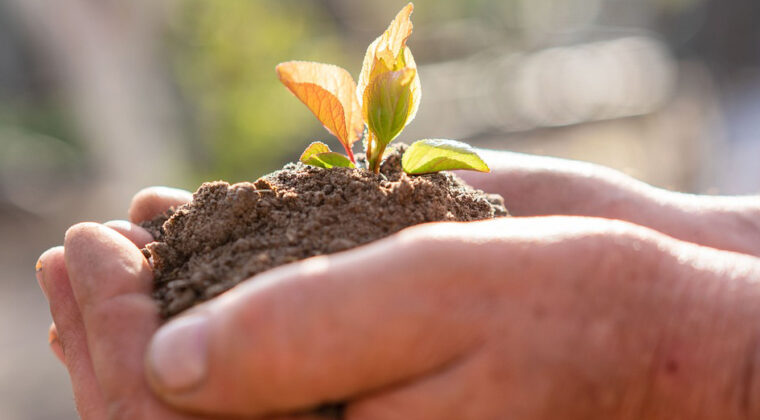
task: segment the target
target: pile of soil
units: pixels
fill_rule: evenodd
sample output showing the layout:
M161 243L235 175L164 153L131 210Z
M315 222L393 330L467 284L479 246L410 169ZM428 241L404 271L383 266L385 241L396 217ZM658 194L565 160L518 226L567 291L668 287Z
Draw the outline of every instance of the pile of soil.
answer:
M225 182L205 182L194 195L191 202L143 224L157 241L147 245L145 252L152 262L155 276L154 297L160 306L162 316L168 318L224 292L242 281L271 268L305 258L342 251L385 237L411 225L437 221L473 221L508 215L501 197L473 189L452 173L438 173L411 177L401 170L400 161L405 145L388 152L379 175L368 171L342 168L324 169L293 163L252 183L244 182L232 185Z

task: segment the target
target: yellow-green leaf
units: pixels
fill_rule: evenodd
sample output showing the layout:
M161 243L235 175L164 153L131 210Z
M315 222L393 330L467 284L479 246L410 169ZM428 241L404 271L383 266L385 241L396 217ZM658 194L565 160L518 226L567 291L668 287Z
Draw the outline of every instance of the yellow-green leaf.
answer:
M413 27L410 17L414 6L410 3L400 11L384 33L369 46L366 53L357 86L357 96L362 105L362 114L364 121L368 123L368 115L367 108L364 104L366 93L375 79L388 72L399 71L405 68L414 69L415 73L412 83L411 110L406 122L408 124L414 119L421 99L421 84L416 71L417 67L410 49L405 45L411 35Z
M399 65L398 60L399 57L406 47L406 43L412 32L413 26L410 17L413 11L413 4L411 2L401 10L390 24L384 33L373 41L367 50L358 83L359 89L358 95L361 99L364 90L369 83L374 68L375 74L390 71L398 70L406 65Z
M405 67L411 69L415 69L415 74L410 86L411 92L411 108L405 125L409 125L416 116L421 100L421 96L422 92L421 87L421 83L416 63L412 55L411 50L407 47L404 51L403 57Z
M308 163L307 161L314 155L322 153L332 152L327 144L320 142L312 142L304 151L300 157L299 160L304 163Z
M373 80L365 93L363 104L364 111L367 116L367 124L369 130L383 149L389 143L403 130L412 111L412 83L416 75L416 70L407 68L398 71L386 72Z
M329 169L334 167L355 168L354 164L344 155L336 152L325 152L312 155L311 157L304 162L309 165Z
M406 150L402 158L402 169L409 174L419 174L432 173L447 170L470 170L484 172L490 172L489 167L480 157L472 146L459 141L438 139L428 139L415 142Z
M333 65L310 62L292 61L279 64L276 68L279 77L283 84L311 110L329 132L337 137L346 149L349 156L354 157L351 148L353 143L360 139L364 128L360 105L356 96L356 85L352 77L346 70Z

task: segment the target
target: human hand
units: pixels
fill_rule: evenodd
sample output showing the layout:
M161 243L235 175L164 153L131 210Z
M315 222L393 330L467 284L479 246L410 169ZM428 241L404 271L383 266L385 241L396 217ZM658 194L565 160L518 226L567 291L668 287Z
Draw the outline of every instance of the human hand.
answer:
M760 416L760 387L752 380L758 375L757 321L760 310L759 265L758 259L688 244L630 224L590 218L552 217L498 220L465 224L434 224L409 229L397 235L351 251L308 260L269 271L165 324L153 337L147 351L147 373L154 390L164 401L183 410L216 414L261 415L297 411L327 402L345 401L347 420L416 419L659 419L739 419Z
M579 215L623 220L657 230L675 238L720 249L760 256L760 196L727 197L685 194L656 188L606 167L584 162L501 151L484 150L479 152L489 164L493 173L486 174L463 171L458 174L474 186L503 196L510 212L517 216L560 215Z
M610 205L604 204L606 201L595 200L594 197L599 197L604 195L600 193L605 190L608 186L620 184L620 183L610 181L610 179L614 181L619 174L609 177L599 176L601 175L588 176L587 178L594 181L584 184L583 177L578 175L583 171L576 171L574 174L573 171L565 171L567 176L557 178L558 174L560 174L564 171L557 171L552 176L556 180L565 179L565 183L563 188L557 188L557 191L564 193L559 195L545 194L527 194L520 200L513 200L509 194L514 196L516 189L519 190L519 184L512 183L511 186L500 186L501 190L497 188L489 188L481 184L475 184L493 192L500 192L506 195L508 203L514 201L515 205L510 204L510 208L516 211L517 214L529 214L532 207L533 213L538 214L549 211L549 209L554 208L558 210L556 212L574 214L572 213L582 214L587 213L594 214L594 212L601 212L600 216L615 217L614 212L608 209L623 208L627 207L619 203L621 202L625 202L633 197L638 200L642 197L649 197L649 201L646 200L642 201L645 207L654 204L651 200L652 195L646 194L630 194L631 189L623 188L618 190L619 196L627 197L621 201L616 205ZM109 223L112 229L119 231L127 237L131 238L139 246L140 239L139 236L143 236L139 229L134 229L132 225L126 224L123 221L118 223ZM532 171L527 171L526 180L529 178L536 182L544 183L543 189L539 189L539 191L550 192L552 183L548 181L552 177L548 178L541 176L535 176L540 170L535 173L529 173ZM166 209L166 206L162 206L159 199L158 205L152 207L146 204L144 213L142 214L147 215L143 218L149 218L157 213ZM567 206L568 200L560 200L556 198L567 197L575 195L579 204L574 208L569 208L576 211L561 211L563 206ZM662 223L661 230L674 236L690 236L686 235L673 234L673 225L666 223ZM704 212L698 212L685 219L690 220L703 220ZM362 412L358 410L354 407L360 406L357 400L349 398L352 404L351 405L352 409L348 412ZM79 329L73 328L66 328L67 331L81 331L78 333L73 334L82 336L86 335L83 331L84 326L82 324ZM164 397L169 400L173 400L172 396L167 396L165 388L163 391L160 390L161 386L154 377L155 384L159 391L164 392ZM741 249L743 247L735 245L743 245L735 241L724 248L730 249L733 247ZM88 361L83 362L79 361L80 357L77 357L75 362L71 363L75 365L87 365ZM707 241L700 241L703 243L707 242L707 244L713 245L715 244L714 239L708 235ZM198 409L213 412L217 409L213 407L201 407ZM567 219L567 223L571 224L575 224L577 219ZM636 221L636 217L618 217L621 219L627 219ZM533 170L537 169L536 162L533 162L527 166L533 165ZM552 234L558 232L544 232L545 235L552 236ZM75 389L77 388L76 384L77 380L74 379L74 375L72 372L72 379L75 384ZM54 340L53 349L60 348L55 344L58 341ZM188 408L180 400L179 405L184 408ZM518 171L525 171L525 167L519 168L518 166ZM468 243L468 238L464 237L462 238L466 241L462 245ZM52 331L53 337L57 336L54 328ZM232 406L226 406L224 410L230 410ZM496 175L499 176L499 168L496 168ZM139 213L132 211L130 213L134 216ZM731 239L733 235L723 235ZM266 408L261 408L262 412L266 412ZM230 295L237 295L237 293L230 292ZM586 209L580 208L584 205L588 207ZM680 227L676 225L676 228L683 228L683 223ZM547 199L542 199L539 197L550 197ZM83 354L80 352L74 352L78 355ZM616 200L612 198L611 202L616 202ZM730 210L731 210L731 206L725 206ZM749 249L750 247L744 246L744 249ZM53 261L58 257L51 257ZM530 185L530 182L525 182L526 185ZM649 225L656 224L658 223L649 223ZM225 401L224 398L218 401ZM694 208L686 206L692 210ZM51 265L55 268L55 263ZM88 364L93 364L90 360ZM82 382L86 383L88 381L84 380ZM628 216L630 215L623 214L623 216ZM669 219L666 216L664 220ZM54 253L59 251L50 251ZM321 400L330 400L324 398ZM722 226L719 222L717 225ZM623 190L623 194L619 192ZM97 416L90 418L98 418ZM561 186L561 183L556 184ZM619 186L614 187L619 189ZM137 206L138 209L142 207ZM502 181L504 178L502 175ZM567 188L569 186L573 188ZM85 374L83 377L87 377ZM289 408L285 410L291 410ZM79 376L82 377L81 373ZM245 389L244 387L240 389ZM536 158L540 159L544 158Z
M83 420L118 419L169 419L183 420L207 418L181 414L171 409L157 399L148 388L144 373L144 357L146 345L159 325L158 311L150 295L152 287L152 271L139 249L152 239L149 233L133 223L118 220L101 225L90 223L76 225L67 232L64 247L51 248L40 257L37 274L40 284L49 300L54 323L51 327L51 347L68 369L78 410ZM181 204L192 198L188 192L162 188L151 188L143 191L136 196L130 209L130 217L133 222L149 219L172 206ZM277 419L309 419L317 416L292 416Z

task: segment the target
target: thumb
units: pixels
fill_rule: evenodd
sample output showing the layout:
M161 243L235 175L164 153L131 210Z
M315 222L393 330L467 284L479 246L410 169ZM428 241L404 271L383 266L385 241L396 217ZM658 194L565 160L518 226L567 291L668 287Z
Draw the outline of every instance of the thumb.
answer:
M257 415L299 411L338 401L415 377L442 367L473 346L476 341L472 320L457 311L454 304L461 296L455 281L466 274L445 267L450 258L441 258L432 264L436 247L415 243L410 232L347 252L321 257L273 270L238 287L162 327L154 336L148 352L148 376L155 391L169 403L180 408L212 414Z

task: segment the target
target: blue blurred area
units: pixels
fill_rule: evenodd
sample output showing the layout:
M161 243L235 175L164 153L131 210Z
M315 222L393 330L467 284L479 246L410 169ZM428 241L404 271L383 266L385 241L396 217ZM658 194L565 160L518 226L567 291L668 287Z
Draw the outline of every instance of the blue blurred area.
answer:
M296 158L305 145L317 139L336 145L308 111L278 83L273 66L293 58L337 63L357 75L365 49L406 2L401 1L305 0L231 0L223 2L152 0L97 2L82 0L6 0L0 3L0 266L4 274L0 292L0 404L3 420L75 418L64 371L46 350L47 309L32 277L35 258L46 247L60 242L65 227L77 221L122 218L132 193L149 184L165 184L193 189L204 179L251 180ZM420 0L415 2L415 31L410 42L419 66L424 96L418 117L402 136L402 142L425 137L457 138L481 146L587 160L611 166L658 186L690 192L745 194L760 192L760 24L760 3L755 0Z

